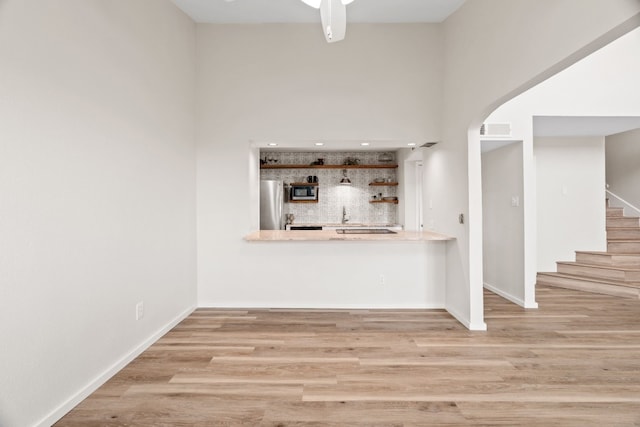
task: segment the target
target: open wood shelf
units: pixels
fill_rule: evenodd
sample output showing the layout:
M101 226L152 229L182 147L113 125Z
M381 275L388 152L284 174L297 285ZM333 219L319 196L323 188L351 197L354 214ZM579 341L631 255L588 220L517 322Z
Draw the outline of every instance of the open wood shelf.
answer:
M381 203L394 204L398 204L398 200L397 199L395 200L370 200L369 203Z
M392 183L384 182L380 183L372 182L368 185L371 186L397 186L399 185L398 182L390 182Z
M268 164L259 166L262 169L394 169L398 168L398 164L386 164L364 165L303 165Z
M310 183L306 182L294 182L289 184L291 186L317 186L320 184L317 182Z

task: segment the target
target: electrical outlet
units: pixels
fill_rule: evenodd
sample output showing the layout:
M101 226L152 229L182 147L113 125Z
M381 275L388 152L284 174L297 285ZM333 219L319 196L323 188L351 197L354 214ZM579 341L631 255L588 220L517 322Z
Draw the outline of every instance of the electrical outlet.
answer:
M143 318L144 314L144 303L145 302L141 301L136 304L136 320L140 320Z
M385 276L382 274L380 274L379 279L380 285L385 285Z

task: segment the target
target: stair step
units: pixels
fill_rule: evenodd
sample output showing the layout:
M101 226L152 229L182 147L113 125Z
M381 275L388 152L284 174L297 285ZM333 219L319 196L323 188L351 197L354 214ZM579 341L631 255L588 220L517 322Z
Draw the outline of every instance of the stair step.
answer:
M628 240L632 240L636 239L640 240L640 227L616 227L612 228L607 228L607 239Z
M612 280L626 282L637 282L640 286L640 269L624 268L619 267L582 264L574 262L557 262L557 271L558 273L609 280Z
M612 253L640 253L640 240L609 240L607 246L607 252Z
M606 217L606 225L607 229L612 228L623 228L640 227L640 218L636 217Z
M600 252L580 251L576 251L576 262L582 264L597 265L606 266L640 268L640 253L634 254L618 253Z
M609 217L623 217L624 215L624 209L619 207L607 207L606 210L606 216Z
M603 294L614 296L640 299L640 287L635 286L631 286L627 283L607 280L602 280L592 279L558 273L538 273L537 278L537 285L545 285L577 290L594 293Z

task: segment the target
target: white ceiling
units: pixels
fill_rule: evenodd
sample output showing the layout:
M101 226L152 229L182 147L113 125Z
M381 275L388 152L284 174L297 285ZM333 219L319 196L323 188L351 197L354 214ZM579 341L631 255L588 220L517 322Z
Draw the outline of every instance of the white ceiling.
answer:
M175 4L194 20L199 23L314 23L319 22L319 11L306 5L300 0L237 0L229 2L222 0L172 0ZM376 23L390 23L441 22L462 5L465 0L356 0L347 7L347 22Z

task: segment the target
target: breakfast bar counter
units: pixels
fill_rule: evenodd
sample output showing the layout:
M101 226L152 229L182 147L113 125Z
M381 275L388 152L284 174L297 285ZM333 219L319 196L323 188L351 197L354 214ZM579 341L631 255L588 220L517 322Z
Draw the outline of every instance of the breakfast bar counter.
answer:
M252 307L276 307L349 309L356 308L421 309L434 308L441 309L445 307L447 252L456 248L454 239L448 236L428 231L420 232L399 230L391 233L378 234L370 233L361 234L356 230L347 230L356 234L341 234L340 229L327 230L266 230L251 232L240 241L246 261L247 268L233 270L237 277L232 288L234 299ZM247 279L254 270L260 271L260 286L250 287ZM282 300L275 301L272 295L278 295ZM235 302L231 306L242 306Z
M263 230L256 231L244 237L245 240L250 242L297 241L382 241L393 242L412 241L416 242L439 241L445 241L454 240L454 238L434 232L426 231L419 232L415 231L400 231L390 234L340 234L334 230L316 230L312 231L304 230L293 230L289 231L281 230Z

